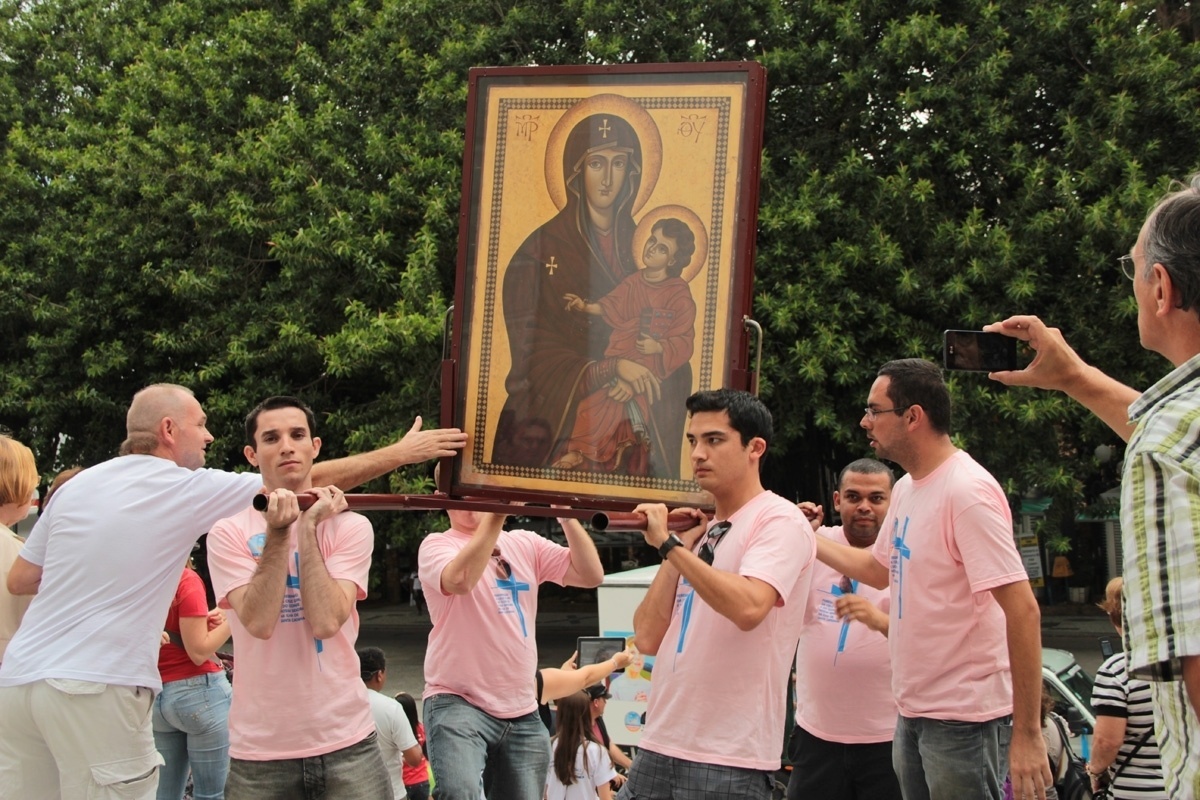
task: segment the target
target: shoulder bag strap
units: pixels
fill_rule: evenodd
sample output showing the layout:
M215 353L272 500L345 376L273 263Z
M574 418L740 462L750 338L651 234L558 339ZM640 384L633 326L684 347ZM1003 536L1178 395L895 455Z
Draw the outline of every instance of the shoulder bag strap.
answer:
M1069 736L1059 715L1052 715L1050 718L1053 722L1058 733L1061 746L1059 761L1055 768L1054 783L1059 784L1065 776L1070 763L1070 759L1074 752L1071 746Z
M1153 723L1150 728L1146 730L1134 748L1125 759L1121 759L1114 772L1111 783L1114 783L1128 763L1135 757L1137 753L1148 740L1153 730Z

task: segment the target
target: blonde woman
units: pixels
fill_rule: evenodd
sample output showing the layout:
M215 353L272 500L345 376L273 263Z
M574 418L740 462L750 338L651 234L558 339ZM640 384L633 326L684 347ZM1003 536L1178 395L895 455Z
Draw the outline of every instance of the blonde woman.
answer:
M26 517L32 504L34 491L39 481L33 454L27 446L7 436L0 435L0 662L4 661L4 653L33 597L12 595L7 588L8 572L23 546L23 542L10 528Z

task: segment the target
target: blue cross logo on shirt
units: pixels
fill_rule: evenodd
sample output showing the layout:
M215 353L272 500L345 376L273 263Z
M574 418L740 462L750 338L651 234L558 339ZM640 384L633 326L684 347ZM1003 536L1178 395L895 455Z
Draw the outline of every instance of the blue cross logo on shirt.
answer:
M837 655L844 652L846 643L848 636L848 632L851 620L848 618L843 621L839 635L839 637L834 661L835 665L837 661ZM845 591L837 584L832 585L831 592L835 598L856 593L859 583L857 580L851 579L849 589Z
M911 551L905 542L909 522L910 518L906 517L902 533L893 539L893 548L895 552L896 566L897 598L897 619L902 619L904 560L911 560ZM894 530L899 524L899 520L894 520Z
M519 581L515 575L510 574L507 578L495 580L497 588L510 592L512 596L512 601L521 624L522 632L526 639L528 635L523 611L520 605L520 592L526 592L530 590L530 583Z
M293 576L289 574L286 580L286 587L289 588L299 590L300 586L299 572L300 568L299 556L298 552L293 554L297 574ZM317 653L320 654L323 652L323 642L321 639L314 637L314 641ZM320 666L319 660L317 665Z
M681 586L691 589L684 598L681 613L681 625L679 637L676 650L676 654L681 653L683 651L688 628L690 623L690 618L695 597L695 590L691 588L686 578L681 579Z

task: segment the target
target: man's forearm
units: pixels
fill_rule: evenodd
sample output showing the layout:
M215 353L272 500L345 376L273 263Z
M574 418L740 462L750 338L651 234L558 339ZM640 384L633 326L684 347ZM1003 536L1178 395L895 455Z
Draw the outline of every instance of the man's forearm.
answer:
M335 485L344 490L352 489L375 478L388 473L407 463L400 460L401 450L398 442L377 450L313 464L311 475L313 486L322 486Z
M251 580L239 594L237 604L230 602L241 623L253 637L263 639L270 638L279 619L288 575L287 558L289 551L289 531L268 530L263 552Z
M302 518L298 545L301 601L303 605L305 618L318 639L326 639L336 635L349 615L353 604L337 581L330 576L316 540L315 526L310 520Z
M1140 397L1140 392L1133 388L1123 384L1094 367L1089 366L1084 371L1080 379L1069 384L1064 389L1066 394L1081 404L1107 425L1125 441L1129 440L1135 428L1129 421L1128 410L1129 406Z
M446 593L461 595L469 593L478 583L486 569L503 527L505 516L496 514L484 515L479 524L479 528L467 543L443 569L439 578L441 590Z
M665 560L661 565L643 599L635 611L634 619L635 642L639 652L648 655L655 655L669 626L674 605L679 576L678 570Z
M675 548L669 555L670 562L691 585L698 596L717 613L733 622L742 630L750 630L758 625L779 599L779 594L764 581L755 581L742 575L713 568L700 559L697 555L683 548Z
M570 554L570 565L567 576L567 585L591 588L599 585L604 580L604 569L594 542L578 520L569 518L558 518L565 535Z
M828 566L841 573L877 589L882 589L889 586L890 576L887 569L876 560L871 550L852 547L829 539L823 536L816 536L817 558Z

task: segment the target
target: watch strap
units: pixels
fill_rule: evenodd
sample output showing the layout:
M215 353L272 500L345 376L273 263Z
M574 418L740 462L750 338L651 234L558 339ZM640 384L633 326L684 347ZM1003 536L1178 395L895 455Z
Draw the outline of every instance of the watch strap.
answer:
M663 559L666 559L669 552L677 546L682 546L683 542L676 534L671 533L665 541L659 546L658 551L660 555Z

